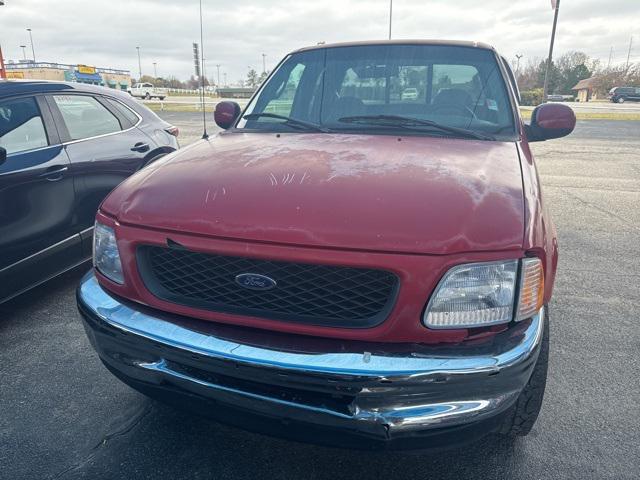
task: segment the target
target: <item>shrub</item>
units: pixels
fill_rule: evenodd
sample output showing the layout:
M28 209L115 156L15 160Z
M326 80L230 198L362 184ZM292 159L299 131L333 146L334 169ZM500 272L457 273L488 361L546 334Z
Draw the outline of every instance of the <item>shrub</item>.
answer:
M521 92L521 105L530 106L536 106L543 103L543 88L536 88L529 90Z

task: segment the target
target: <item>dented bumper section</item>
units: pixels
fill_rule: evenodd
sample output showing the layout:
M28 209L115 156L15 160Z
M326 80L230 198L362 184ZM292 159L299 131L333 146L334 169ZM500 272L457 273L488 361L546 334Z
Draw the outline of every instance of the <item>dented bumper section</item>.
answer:
M536 362L542 335L543 311L480 345L439 346L376 344L319 339L232 327L166 314L115 297L105 292L91 272L82 281L77 293L78 303L90 341L107 367L126 383L150 395L232 424L274 435L327 444L359 448L380 447L409 449L463 442L484 434L498 427L502 416L515 401L527 382Z

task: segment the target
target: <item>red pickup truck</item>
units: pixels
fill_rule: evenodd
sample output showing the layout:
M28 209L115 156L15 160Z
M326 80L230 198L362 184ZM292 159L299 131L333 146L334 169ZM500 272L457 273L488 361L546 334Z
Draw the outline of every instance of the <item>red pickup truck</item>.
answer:
M576 123L571 108L549 103L536 108L528 125L521 120L517 89L509 64L488 45L468 42L422 41L384 41L314 46L289 53L242 111L234 102L221 102L214 115L223 132L169 155L125 181L104 200L96 219L93 271L84 278L76 293L88 336L107 368L129 385L149 395L244 428L306 441L356 448L419 449L471 440L491 432L526 436L539 414L546 380L549 339L548 303L551 298L558 257L556 232L544 202L529 143L569 135Z

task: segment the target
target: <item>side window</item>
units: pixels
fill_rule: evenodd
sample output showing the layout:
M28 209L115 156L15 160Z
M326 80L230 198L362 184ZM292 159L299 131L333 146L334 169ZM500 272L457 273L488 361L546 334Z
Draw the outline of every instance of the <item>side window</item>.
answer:
M286 116L290 116L296 92L305 69L305 64L297 64L291 71L289 76L285 83L280 88L277 97L269 101L264 110L265 112L277 114ZM270 120L266 118L263 120L267 121Z
M18 99L0 102L0 146L6 149L9 154L30 150L47 146L48 142L44 125L38 106L34 98L21 98Z
M89 96L73 95L54 95L53 99L60 111L72 141L117 132L122 129L120 123L117 118L93 97Z
M521 101L520 92L517 82L512 69L507 60L503 57L500 58L506 71L508 75L509 81L516 96L519 102Z
M126 119L127 124L122 126L124 128L129 128L135 125L139 122L139 118L136 113L118 101L110 98L103 97L103 100L109 104L111 109L116 111L122 118Z

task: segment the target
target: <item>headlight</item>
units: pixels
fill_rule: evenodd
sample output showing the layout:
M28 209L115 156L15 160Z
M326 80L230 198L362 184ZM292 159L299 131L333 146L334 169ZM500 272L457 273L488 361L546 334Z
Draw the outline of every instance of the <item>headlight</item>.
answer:
M522 320L531 316L542 306L543 280L541 260L535 258L485 263L468 264L457 266L448 271L437 287L424 313L423 321L426 326L433 329L472 328L511 322L514 318L514 307L518 299L518 309L514 320ZM517 290L521 294L516 297Z
M104 225L100 223L96 222L94 232L93 255L94 266L98 271L111 280L120 284L124 284L121 262L117 246L115 232L113 228Z

